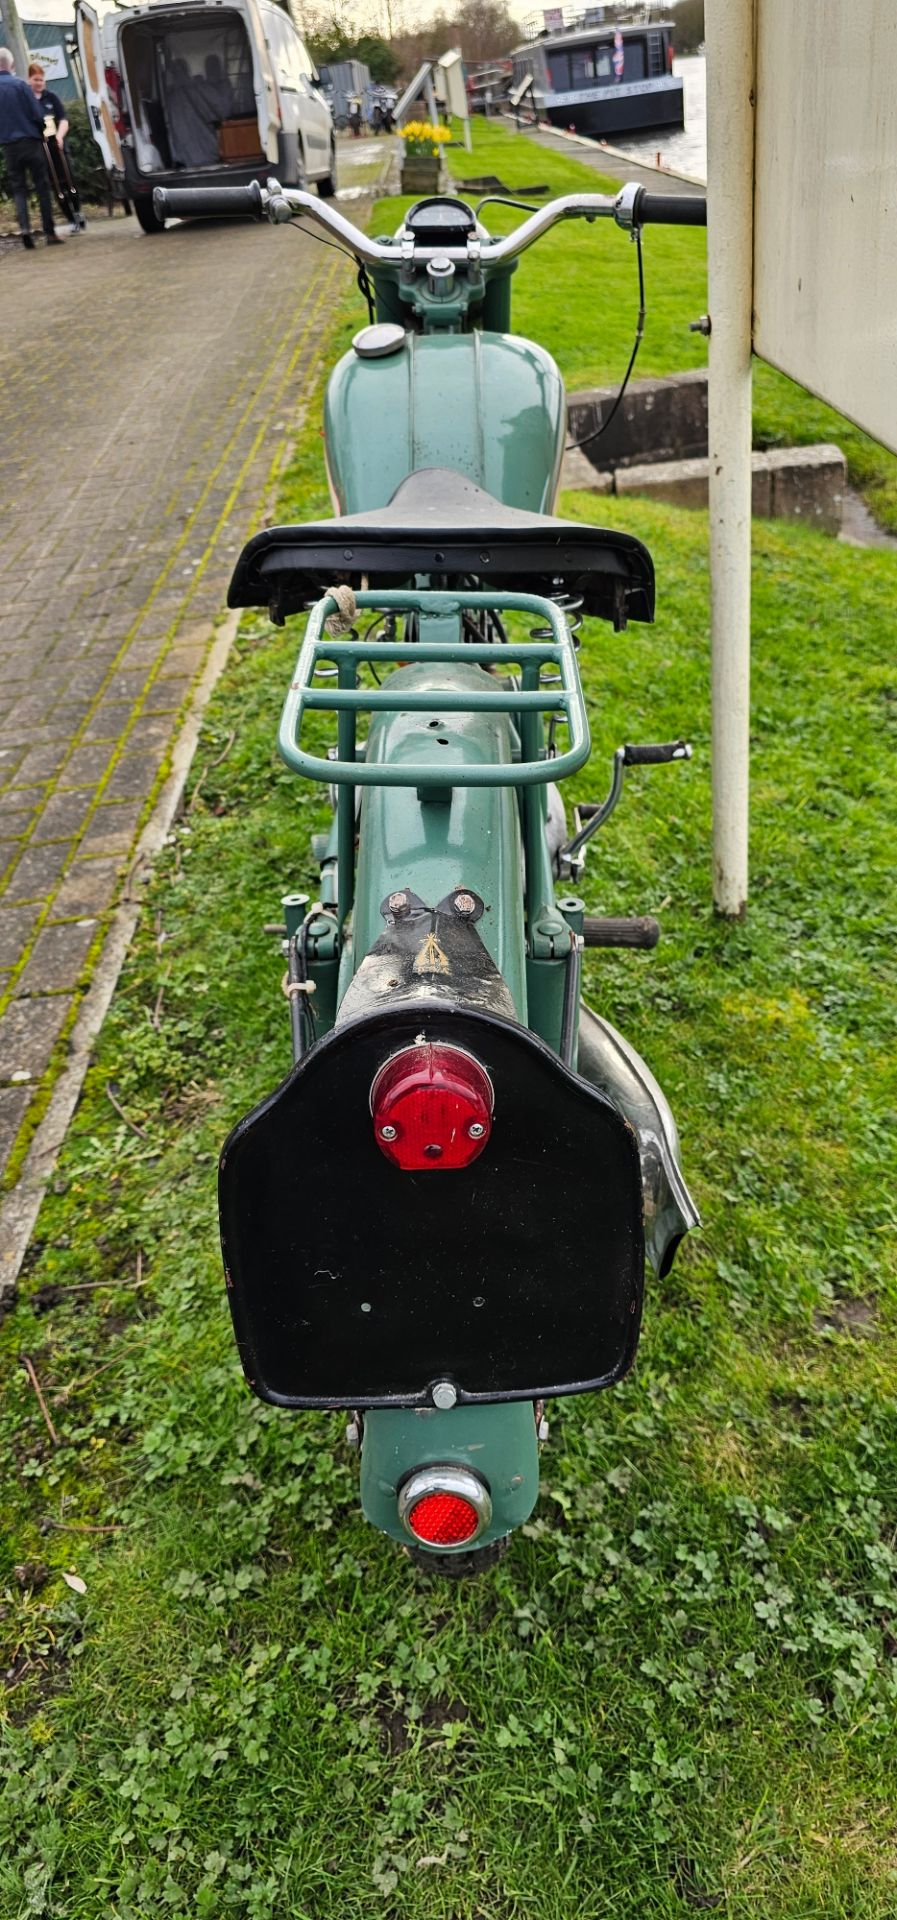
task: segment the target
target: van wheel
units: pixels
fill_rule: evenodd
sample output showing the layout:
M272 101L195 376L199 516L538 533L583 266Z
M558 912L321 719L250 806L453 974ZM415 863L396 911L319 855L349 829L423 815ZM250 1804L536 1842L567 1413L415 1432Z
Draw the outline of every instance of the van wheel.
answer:
M165 227L165 220L157 215L151 198L141 197L134 200L134 210L139 223L144 233L149 234L161 233Z
M326 177L318 181L318 193L320 197L327 199L334 196L336 189L336 152L335 143L331 143L331 171Z

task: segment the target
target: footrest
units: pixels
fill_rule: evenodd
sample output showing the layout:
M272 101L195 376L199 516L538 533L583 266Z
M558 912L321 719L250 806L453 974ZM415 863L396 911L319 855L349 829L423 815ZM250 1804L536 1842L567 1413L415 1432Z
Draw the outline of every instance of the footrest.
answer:
M660 925L653 916L608 918L586 915L583 921L583 940L586 948L641 949L650 950L657 946L660 936Z

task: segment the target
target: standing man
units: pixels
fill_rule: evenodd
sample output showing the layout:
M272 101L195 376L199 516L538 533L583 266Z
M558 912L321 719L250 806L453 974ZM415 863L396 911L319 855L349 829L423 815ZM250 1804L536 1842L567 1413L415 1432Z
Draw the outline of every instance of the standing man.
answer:
M45 70L39 62L34 61L28 67L28 82L43 117L45 152L53 185L68 220L70 233L77 234L86 226L72 172L69 153L65 138L70 128L64 104L56 94L46 87Z
M61 244L55 232L49 175L44 147L44 123L41 111L27 82L14 74L14 55L5 47L0 47L0 141L24 246L33 250L34 241L30 228L26 178L29 172L39 200L43 230L48 246Z

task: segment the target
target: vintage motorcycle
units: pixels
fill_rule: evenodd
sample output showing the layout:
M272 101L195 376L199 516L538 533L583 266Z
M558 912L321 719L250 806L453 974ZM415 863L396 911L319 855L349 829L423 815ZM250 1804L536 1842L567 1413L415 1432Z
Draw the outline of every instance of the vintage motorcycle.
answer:
M279 752L296 773L330 787L333 829L315 840L320 899L286 895L284 938L295 1063L283 1082L234 1128L220 1155L220 1216L227 1289L246 1379L263 1400L285 1408L347 1409L366 1517L435 1572L475 1573L496 1559L537 1502L546 1399L609 1387L628 1371L638 1343L646 1257L661 1276L698 1216L680 1171L676 1126L648 1067L603 1015L580 1004L583 947L653 947L657 921L590 917L575 890L589 843L617 806L627 769L687 758L685 742L618 748L607 798L567 819L557 783L585 765L591 747L574 635L581 615L650 622L655 601L652 558L637 538L552 517L567 426L563 384L549 353L510 332L511 277L520 254L562 218L612 218L639 242L646 222L704 224L705 200L626 187L615 198L583 193L545 204L507 238L491 239L476 209L454 196L420 201L390 240L372 240L327 203L269 180L266 188L156 191L156 214L242 214L314 221L355 259L371 316L333 372L326 392L326 458L337 518L261 531L243 550L230 585L230 606L268 608L275 623L311 608L280 725ZM321 713L335 717L336 744L316 753L307 731Z

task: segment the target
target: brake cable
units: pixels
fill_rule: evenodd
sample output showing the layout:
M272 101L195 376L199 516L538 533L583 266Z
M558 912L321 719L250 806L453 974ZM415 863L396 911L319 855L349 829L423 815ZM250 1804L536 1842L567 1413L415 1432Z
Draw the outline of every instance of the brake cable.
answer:
M604 434L616 415L626 391L644 333L646 314L644 272L640 226L633 226L632 231L637 251L639 287L639 305L635 338L629 361L619 390L607 416L595 430L581 439L566 443L565 452L580 449L592 443Z
M302 214L289 221L291 230L340 252L354 263L357 269L357 285L367 301L370 325L375 323L375 313L373 292L365 263L360 260L350 249L315 232L310 228L301 225Z

